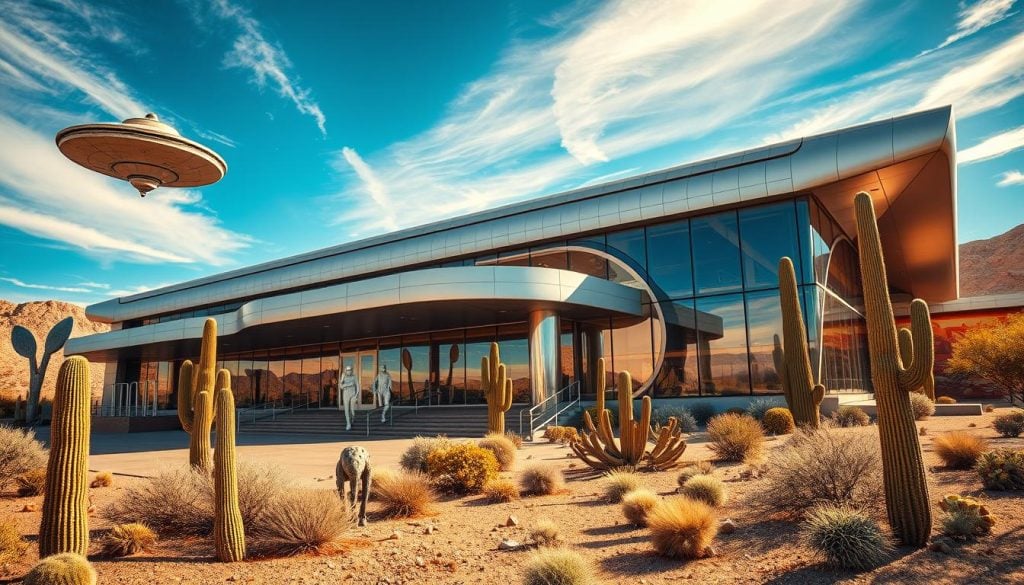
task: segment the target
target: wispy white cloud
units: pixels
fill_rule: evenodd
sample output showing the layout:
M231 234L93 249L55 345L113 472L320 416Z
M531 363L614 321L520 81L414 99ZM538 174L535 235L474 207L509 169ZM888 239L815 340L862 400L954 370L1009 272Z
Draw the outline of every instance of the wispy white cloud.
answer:
M92 292L89 288L79 287L72 287L49 285L42 284L28 283L16 278L6 277L0 277L0 281L9 283L20 288L52 291L70 293L85 293Z
M1011 15L1011 10L1016 0L979 0L971 4L962 4L958 15L959 19L956 25L956 31L947 38L938 48L943 48L959 40L974 34L985 28L1001 22Z
M466 86L441 120L425 132L359 159L374 171L372 186L352 163L340 198L347 204L340 221L358 218L361 232L392 228L385 222L372 219L386 210L365 195L371 187L391 195L397 228L533 197L547 190L572 187L598 174L599 164L701 136L743 117L764 100L773 99L841 57L843 47L861 39L842 28L861 7L853 0L823 6L797 1L647 0L640 2L614 1L587 14L553 21L560 29L553 37L515 42L486 76ZM808 48L826 40L836 49L830 58ZM344 151L337 160L350 164Z
M969 164L999 157L1018 149L1024 147L1024 125L1016 128L991 136L974 146L958 151L957 160L959 164Z
M379 179L376 174L354 149L345 146L342 150L342 155L346 161L352 168L359 178L366 192L381 211L381 221L386 228L395 230L394 210L386 187Z
M1017 170L1013 170L1002 173L1001 177L996 186L1004 187L1020 185L1024 185L1024 173Z
M299 85L292 72L292 64L281 46L267 40L260 23L243 8L226 0L216 0L213 4L214 11L221 18L234 23L241 31L235 40L232 49L225 58L225 64L230 67L248 69L253 73L255 83L262 88L266 86L269 80L280 96L291 101L299 112L314 119L321 133L326 135L326 118L316 100L312 98L310 90Z

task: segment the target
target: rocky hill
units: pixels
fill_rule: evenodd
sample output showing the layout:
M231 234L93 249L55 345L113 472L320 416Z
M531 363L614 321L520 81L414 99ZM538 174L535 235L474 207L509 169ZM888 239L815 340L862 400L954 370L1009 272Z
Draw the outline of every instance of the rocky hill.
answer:
M960 293L962 297L1024 292L1024 223L1002 234L988 239L968 242L960 245Z
M62 319L70 315L74 318L74 327L71 337L78 337L109 330L109 325L88 321L83 307L59 301L45 301L16 304L0 299L0 401L6 403L18 395L25 396L28 388L28 360L15 352L10 342L12 328L17 324L27 328L35 335L41 353L44 339L51 327ZM52 356L44 381L42 393L43 397L52 396L58 371L63 360L63 350ZM104 364L92 364L91 372L93 395L100 396L104 375Z

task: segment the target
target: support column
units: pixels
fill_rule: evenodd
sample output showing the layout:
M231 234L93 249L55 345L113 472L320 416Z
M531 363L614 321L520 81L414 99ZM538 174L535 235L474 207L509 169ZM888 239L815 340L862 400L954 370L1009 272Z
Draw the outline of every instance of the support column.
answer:
M529 317L529 355L531 394L531 403L535 405L541 402L559 390L560 369L560 330L559 317L555 311L544 309L538 309L530 312Z

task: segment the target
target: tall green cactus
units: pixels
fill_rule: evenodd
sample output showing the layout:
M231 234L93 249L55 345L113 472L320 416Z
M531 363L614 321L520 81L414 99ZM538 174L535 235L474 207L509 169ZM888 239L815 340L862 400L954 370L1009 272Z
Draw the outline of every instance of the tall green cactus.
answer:
M213 405L218 373L216 369L217 355L217 321L209 317L204 324L199 365L195 365L190 361L184 361L179 371L178 388L178 416L184 430L190 434L190 465L194 468L208 473L212 465L210 450L210 434L215 417ZM203 392L207 394L206 398L200 397Z
M490 349L490 356L481 358L481 371L482 387L488 407L488 433L505 434L505 413L511 407L512 399L512 381L507 377L505 364L500 363L499 348L497 343L492 342Z
M73 317L69 316L54 325L48 333L45 340L42 359L37 362L37 342L31 331L19 325L13 327L11 333L11 343L16 353L28 359L29 365L29 385L26 406L25 420L30 425L35 423L38 416L40 396L45 374L52 355L61 349L66 342L72 332L74 324Z
M777 372L780 377L787 405L797 425L815 428L819 426L820 414L819 407L824 395L824 385L814 383L807 343L807 335L800 306L799 295L794 267L790 258L784 257L779 260L778 272L783 329L784 347L776 334L774 338L773 358Z
M82 356L73 356L64 360L59 371L54 398L51 427L50 450L47 467L45 491L39 535L39 554L41 558L60 553L87 554L89 542L88 517L88 463L90 432L90 404L91 400L89 362Z
M859 255L867 325L871 372L875 395L882 452L884 487L888 520L896 538L905 545L925 546L930 533L932 522L926 474L915 421L908 394L924 385L933 368L934 360L933 336L927 303L917 298L911 302L911 339L913 350L908 356L911 361L905 362L901 359L897 330L894 320L880 238L871 196L861 191L855 198Z
M913 346L913 335L910 329L906 328L900 328L898 332L898 342L901 359L904 364L911 363L913 360L914 351ZM916 389L917 392L922 393L934 402L935 400L935 383L934 370L928 374L922 387Z
M217 415L216 449L214 455L215 507L214 526L215 549L218 560L225 562L235 562L243 560L246 551L244 528L238 501L237 471L235 456L235 419L236 415L233 394L230 386L218 384L217 399ZM218 376L219 382L227 379L227 370L221 370Z

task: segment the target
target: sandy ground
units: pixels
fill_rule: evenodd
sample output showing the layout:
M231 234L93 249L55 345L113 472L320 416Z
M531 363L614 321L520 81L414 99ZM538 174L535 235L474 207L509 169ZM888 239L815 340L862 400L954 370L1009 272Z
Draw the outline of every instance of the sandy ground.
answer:
M907 548L896 549L889 563L871 572L859 574L826 569L810 550L801 546L794 523L757 516L744 503L757 496L759 480L741 480L742 464L717 464L715 474L728 483L731 499L719 514L736 520L739 530L716 538L717 557L687 562L660 558L652 552L647 531L625 524L618 506L601 501L601 481L569 456L568 448L548 444L526 445L519 453L518 467L541 461L553 462L565 470L571 491L562 495L528 498L508 504L488 504L479 496L445 500L438 505L436 516L414 520L373 520L368 527L353 530L354 547L339 555L224 564L212 561L212 542L167 540L150 554L119 560L92 559L103 584L204 583L402 583L495 584L518 583L530 550L499 551L496 546L505 537L528 543L529 527L542 517L557 521L569 546L593 562L603 582L675 583L679 582L813 584L840 583L1024 583L1024 492L984 492L974 471L943 471L931 449L931 438L944 431L965 430L986 437L994 447L1024 448L1024 438L1002 439L990 427L992 414L976 417L939 417L917 423L928 430L922 441L930 473L932 500L950 492L981 496L1000 519L991 537L958 546L952 555ZM164 433L134 439L97 437L90 467L117 472L116 485L92 490L94 504L101 509L130 483L166 465L179 465L188 457L183 449L170 447L184 444L184 434ZM329 479L342 444L325 440L306 442L276 438L245 438L239 456L278 463L307 485L334 486ZM13 515L30 541L37 533L39 514L19 512L27 503L41 504L41 498L16 498L9 494L0 501L0 513ZM408 440L366 442L378 467L394 467ZM644 474L648 487L666 496L675 490L675 471ZM13 582L36 561L34 545L20 563L0 569L0 582ZM698 433L684 456L684 461L712 458ZM96 516L91 523L94 537L100 536L108 524ZM498 528L512 515L518 518L519 526ZM427 523L437 528L431 535L424 532ZM769 448L778 448L785 440L773 440ZM397 540L388 539L396 530L401 534ZM119 446L128 453L113 453Z

